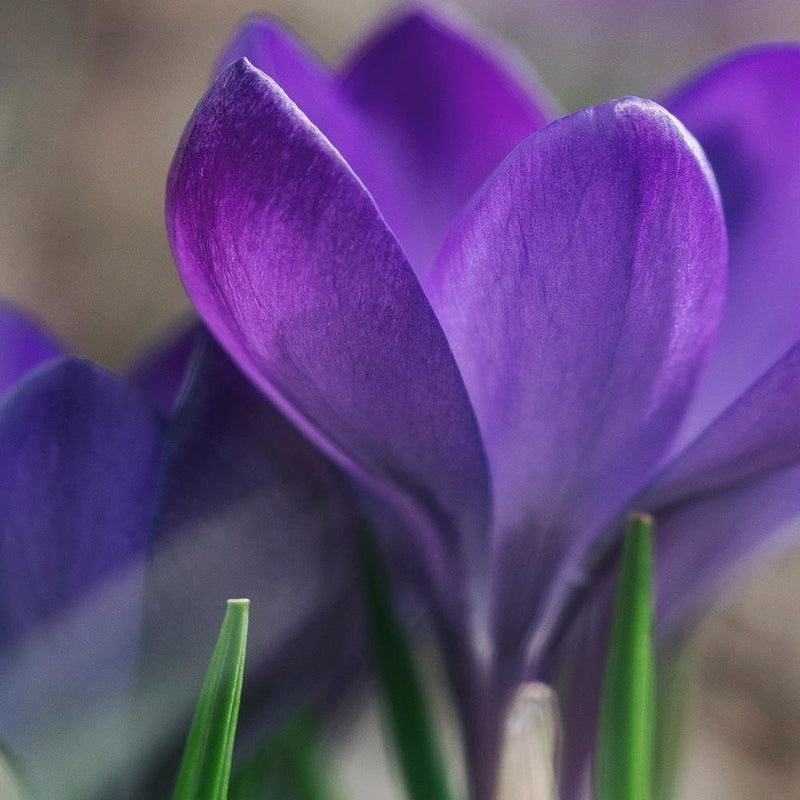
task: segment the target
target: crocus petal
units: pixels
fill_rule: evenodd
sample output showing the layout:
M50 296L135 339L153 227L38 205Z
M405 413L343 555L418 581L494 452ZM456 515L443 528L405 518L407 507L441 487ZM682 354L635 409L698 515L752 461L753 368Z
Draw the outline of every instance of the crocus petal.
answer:
M109 720L121 709L137 652L141 608L142 570L159 472L163 433L162 420L139 391L91 364L71 359L58 359L30 373L7 396L0 409L0 619L0 735L22 759L34 782L44 781L41 796L88 797L66 779L75 734L101 756L80 778L88 781L121 754L118 729L108 727Z
M188 374L189 369L198 347L198 343L202 335L202 327L195 322L172 332L150 350L144 353L131 367L128 372L129 379L144 390L158 409L167 417L171 417Z
M637 504L643 508L657 510L696 496L738 484L790 465L800 459L800 425L798 421L798 400L800 396L800 343L797 343L758 381L719 417L693 444L668 466Z
M452 345L479 419L493 477L498 534L495 598L501 648L517 646L567 550L585 542L652 473L673 436L715 335L724 293L725 239L721 210L711 175L695 142L667 112L651 102L627 98L585 110L550 125L518 148L469 206L444 245L428 283L428 293Z
M525 137L542 127L553 104L548 101L537 103L534 97L543 96L536 81L519 58L502 52L496 43L487 44L464 34L427 10L402 14L363 45L341 71L344 90L378 128L391 155L406 178L408 196L397 198L376 198L390 225L396 232L418 274L424 278L455 216L491 172Z
M273 79L297 106L339 151L371 190L376 174L377 143L371 142L366 123L343 92L336 75L324 64L290 31L279 22L269 17L253 16L244 21L219 60L215 77L240 58L245 58L256 68Z
M707 154L718 181L725 210L730 244L730 279L718 345L689 415L680 441L687 442L757 378L800 337L800 271L797 266L800 249L800 47L772 45L739 54L715 66L672 95L665 103L698 139Z
M7 302L0 300L0 396L32 368L47 360L60 355L62 351L51 336Z
M800 542L800 466L793 465L748 482L721 490L708 492L659 514L655 539L656 599L656 621L659 644L668 651L736 578L741 578L774 560ZM560 676L565 719L563 798L586 798L589 760L597 727L598 699L606 653L606 643L613 597L613 582L606 576L597 582L559 650L558 661L566 672Z
M367 114L357 106L344 90L338 75L321 62L283 25L268 17L251 17L243 23L219 61L219 71L239 59L244 58L275 81L294 103L327 138L363 182L390 223L400 222L395 235L412 237L422 218L415 204L409 201L410 191L408 178L402 173L405 165L391 159L389 150ZM413 218L406 205L413 206Z
M732 577L762 566L800 541L800 466L795 465L764 476L757 480L705 495L660 515L656 554L658 622L666 635L680 632L718 595Z
M353 668L364 648L355 574L354 527L340 473L238 370L214 341L206 336L169 431L161 495L148 567L145 648L140 677L139 737L157 757L164 744L158 737L182 738L216 635L216 627L227 598L245 596L252 601L241 737L253 737L253 716L263 728L273 727L286 712L322 699L336 680Z
M486 468L476 423L452 353L412 271L368 194L335 150L270 79L243 60L227 68L198 107L184 135L169 177L167 221L173 249L186 288L205 323L242 370L309 438L408 518L416 549L429 569L444 580L453 566L453 554L465 542L477 551L489 504Z

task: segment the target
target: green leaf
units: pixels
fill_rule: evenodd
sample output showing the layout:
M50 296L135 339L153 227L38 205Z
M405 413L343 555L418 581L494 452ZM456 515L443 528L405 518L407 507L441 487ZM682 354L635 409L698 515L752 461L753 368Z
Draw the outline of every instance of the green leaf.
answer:
M677 781L684 756L690 679L693 664L690 649L676 647L669 652L659 654L656 684L656 709L654 771L654 800L673 800Z
M249 608L249 600L229 600L226 613L194 714L172 800L226 800L231 770L233 747L242 689Z
M235 771L231 781L229 800L326 800L331 793L320 769L317 744L318 738L317 727L309 713L301 711L292 716L274 736L258 751Z
M407 794L411 800L449 800L450 795L443 760L413 656L402 626L395 614L387 586L388 582L385 569L370 531L362 530L360 540L368 617L374 652L383 690L384 704Z
M602 689L595 771L595 800L651 800L652 792L655 689L654 651L652 635L652 545L653 519L646 515L636 514L630 516L625 538L611 633Z

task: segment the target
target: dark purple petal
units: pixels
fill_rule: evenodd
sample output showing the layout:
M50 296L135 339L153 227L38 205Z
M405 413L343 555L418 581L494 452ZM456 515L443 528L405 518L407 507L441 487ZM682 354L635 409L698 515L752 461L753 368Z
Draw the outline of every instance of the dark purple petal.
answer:
M695 143L669 114L651 102L627 98L579 112L545 128L518 148L477 196L446 241L428 283L428 292L458 361L480 423L492 471L496 512L496 616L501 648L516 648L554 578L567 552L580 548L651 475L670 443L712 343L721 310L725 279L725 232L713 179Z
M405 197L382 197L376 193L378 205L397 234L418 274L425 276L448 229L462 207L505 156L527 136L542 127L553 104L546 100L546 111L533 98L543 96L536 81L519 58L465 34L426 10L404 13L369 39L342 71L343 86L354 103L365 112L381 134L386 147L407 181Z
M21 381L0 406L0 603L0 731L35 780L53 779L69 763L73 735L79 732L86 741L102 727L106 741L97 745L105 758L119 729L108 726L123 703L137 652L142 598L142 569L154 505L163 441L163 421L139 391L91 364L65 358L43 366ZM41 796L74 796L49 786ZM96 776L100 763L85 772Z
M798 255L800 247L800 46L772 45L741 53L710 69L673 94L665 103L698 139L707 154L718 181L725 210L730 246L730 263L728 293L716 351L690 411L681 441L688 441L754 381L800 337L800 273Z
M786 467L800 460L800 343L793 346L770 370L710 425L692 445L673 461L646 492L639 503L642 508L657 510L684 500L761 477L765 473Z
M294 103L327 138L363 182L390 223L400 222L395 231L405 245L404 236L413 237L422 220L403 171L405 165L392 160L392 154L366 113L357 106L344 90L338 76L322 63L289 31L280 23L268 17L252 17L244 22L219 61L221 70L242 57L273 79Z
M464 544L479 551L489 503L485 462L473 413L447 342L410 267L368 194L334 149L272 81L243 60L227 68L201 102L184 135L169 177L167 219L173 249L187 290L205 323L242 370L310 439L409 519L415 550L441 581L453 574L454 556Z
M130 380L144 390L159 410L167 417L171 417L186 379L202 333L202 326L195 322L172 332L150 350L145 352L132 366L128 372Z
M289 711L323 699L337 681L341 692L363 652L363 633L355 572L353 516L341 473L251 384L210 338L206 337L170 429L161 495L148 567L145 650L140 680L139 737L159 756L161 740L182 736L211 652L226 598L243 596L251 599L247 670L241 732L245 739L273 726Z
M51 336L7 302L0 300L0 396L32 368L43 362L61 354L62 350Z

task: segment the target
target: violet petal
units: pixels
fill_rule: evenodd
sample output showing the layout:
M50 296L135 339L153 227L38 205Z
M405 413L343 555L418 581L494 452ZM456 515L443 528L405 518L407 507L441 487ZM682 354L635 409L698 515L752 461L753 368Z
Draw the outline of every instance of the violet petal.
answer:
M124 758L119 723L138 651L143 585L143 570L162 452L163 422L140 391L91 364L73 359L58 359L30 374L8 393L0 408L0 615L0 730L5 741L20 757L34 784L41 783L42 796L88 797L104 769L114 770L114 758ZM82 771L83 792L64 782L76 734L97 747L98 759Z
M800 271L797 267L800 244L800 45L770 45L738 54L709 69L677 91L665 103L699 140L715 172L723 201L730 244L730 262L728 292L717 347L682 431L681 442L689 441L800 338Z
M800 343L797 343L759 380L739 398L669 465L637 503L642 508L656 510L682 502L688 499L759 478L765 473L786 467L800 460L800 425L798 421L798 401L800 397Z
M800 467L796 464L745 483L702 496L659 515L656 557L657 589L657 619L664 635L680 632L695 619L733 578L764 565L800 542Z
M420 276L424 278L449 228L461 208L500 162L527 136L540 128L551 114L552 102L533 98L544 97L536 80L517 55L502 51L497 43L480 41L477 37L459 30L428 10L416 10L401 14L362 45L342 70L343 87L354 103L368 115L406 180L407 197L375 198Z
M60 355L63 351L50 334L39 327L30 319L6 301L0 300L0 396L9 389L32 368L45 361Z
M551 124L519 147L473 201L445 243L428 282L428 292L455 353L479 419L491 467L496 511L495 613L501 650L518 647L536 609L540 609L567 552L584 542L649 478L671 441L714 338L723 299L725 279L725 234L720 206L709 171L695 142L667 112L653 103L631 98L588 109Z
M441 586L451 580L461 549L480 554L489 503L486 467L474 414L446 339L412 271L368 194L335 150L273 82L243 59L227 68L201 102L187 128L172 167L168 184L167 222L173 249L186 288L205 323L242 370L311 440L410 520L410 545ZM478 556L468 559L478 569Z
M353 506L348 504L342 475L238 370L214 341L204 334L193 372L170 427L161 493L147 575L147 603L139 703L140 738L158 753L158 736L182 738L216 635L214 626L228 597L245 596L251 600L248 665L239 737L246 744L276 727L289 711L324 701L334 686L343 692L365 649L355 568Z

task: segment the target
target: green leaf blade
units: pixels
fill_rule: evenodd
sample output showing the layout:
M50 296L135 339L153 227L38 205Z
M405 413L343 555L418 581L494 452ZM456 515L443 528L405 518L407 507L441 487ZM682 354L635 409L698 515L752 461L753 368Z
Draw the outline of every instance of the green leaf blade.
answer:
M646 515L634 514L629 518L624 545L602 691L595 770L595 800L651 800L652 792L655 715L655 661L652 630L652 555L653 519Z
M299 711L289 718L279 730L252 756L233 773L230 788L229 800L329 800L337 795L330 786L330 778L324 775L320 759L318 726L308 711Z
M372 539L371 532L362 530L361 549L368 617L376 661L383 691L384 704L407 794L410 800L451 800L445 765L410 645L400 622L395 613L387 587L387 575L377 547Z
M172 800L226 800L231 770L234 740L240 703L244 669L249 611L249 600L229 600L227 609L194 714Z

